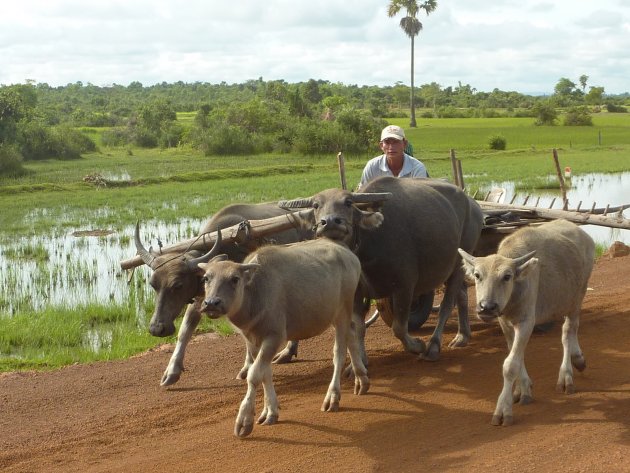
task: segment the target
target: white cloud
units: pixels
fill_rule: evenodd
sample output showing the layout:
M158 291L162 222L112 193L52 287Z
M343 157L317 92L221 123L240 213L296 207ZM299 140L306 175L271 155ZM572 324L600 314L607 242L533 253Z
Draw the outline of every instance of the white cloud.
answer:
M4 4L0 24L0 84L18 83L30 78L56 86L79 81L100 85L138 81L146 85L173 81L241 82L256 78L304 81L313 78L352 84L392 85L399 81L409 83L409 41L398 26L399 18L386 17L386 1L364 0L301 2L282 0L201 1L149 0L87 2L75 0L25 0ZM543 1L526 5L520 0L499 0L482 2L438 1L438 9L428 17L420 15L424 28L416 40L416 85L435 81L445 87L461 81L481 90L503 89L529 93L551 93L560 76L576 81L581 74L589 75L589 85L603 85L608 93L630 92L630 7L626 0L601 0L594 4L569 0Z

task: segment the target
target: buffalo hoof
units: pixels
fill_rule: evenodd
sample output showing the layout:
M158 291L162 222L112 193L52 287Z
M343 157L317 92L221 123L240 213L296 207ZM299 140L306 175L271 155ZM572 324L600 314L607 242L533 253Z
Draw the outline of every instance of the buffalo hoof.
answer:
M531 404L533 401L533 397L529 395L521 395L518 402L522 405L524 405Z
M322 405L321 410L323 412L338 412L339 408L340 396L337 394L332 393L328 393Z
M253 423L241 423L237 421L235 425L234 433L236 437L243 438L251 434L252 431L254 426Z
M493 415L492 419L491 424L495 426L509 426L513 425L513 416L511 416Z
M357 377L359 376L355 377L355 381L354 394L358 395L362 395L367 393L369 389L370 385L370 382L368 377L367 376Z
M165 372L161 380L160 386L165 387L166 387L174 384L178 382L180 378L182 372L172 373Z
M271 363L280 364L284 364L292 362L293 357L297 357L297 343L291 341L283 350L276 354Z
M277 414L273 415L268 415L264 414L259 417L259 418L257 422L258 424L265 425L272 425L277 423L278 421L279 416Z
M419 358L420 359L428 361L438 361L440 357L440 347L438 343L430 342L425 352L420 355Z
M575 393L575 388L573 384L571 383L558 383L556 386L556 390L558 393L573 394Z
M467 346L468 344L469 337L465 336L461 334L457 334L454 338L448 345L451 348L459 348Z

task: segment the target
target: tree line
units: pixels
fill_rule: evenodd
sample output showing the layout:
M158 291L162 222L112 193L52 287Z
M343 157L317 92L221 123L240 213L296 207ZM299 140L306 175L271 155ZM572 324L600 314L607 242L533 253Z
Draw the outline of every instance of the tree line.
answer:
M327 154L341 150L348 152L364 152L373 147L386 118L408 117L410 88L401 83L386 87L349 85L314 79L297 83L288 83L282 80L265 81L261 78L237 84L185 83L163 83L147 86L135 81L127 86L118 85L100 86L78 82L64 86L52 87L45 83L27 83L0 87L0 174L19 174L24 161L43 159L73 159L96 148L95 143L79 131L83 127L104 127L102 142L107 146L171 147L188 146L210 155L253 154L267 152L295 152L305 154ZM581 111L581 116L601 108L621 113L630 97L627 93L615 96L604 94L604 87L587 87L588 76L581 76L578 84L564 77L559 80L551 96L533 96L511 91L478 91L467 83L445 88L436 83L420 85L414 97L414 106L423 109L421 117L466 117L535 116L539 125L556 123L558 107ZM194 116L192 123L185 125L177 119L177 112L191 112Z

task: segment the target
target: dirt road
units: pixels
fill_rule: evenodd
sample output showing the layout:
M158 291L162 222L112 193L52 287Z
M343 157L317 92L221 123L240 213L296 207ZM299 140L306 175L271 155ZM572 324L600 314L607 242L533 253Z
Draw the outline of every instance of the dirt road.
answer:
M597 262L583 309L580 337L588 368L575 376L577 393L568 397L554 391L562 351L559 325L546 334L534 334L527 349L527 368L534 382L534 404L514 408L515 424L510 427L493 427L489 421L502 384L501 366L507 351L500 328L472 320L473 339L466 349L444 349L439 363L422 362L402 351L399 343L381 320L368 330L367 347L370 360L371 390L366 396L354 396L350 382L345 381L339 413L322 413L319 409L332 373L332 332L301 344L298 362L274 367L274 380L281 405L280 422L273 426L256 426L251 436L243 441L232 435L234 419L245 390L244 382L234 379L242 363L244 345L239 337L198 336L188 349L186 371L179 383L166 390L158 384L173 347L169 345L130 360L82 365L44 373L11 373L0 376L0 471L5 472L318 472L463 472L487 471L498 472L630 472L630 256ZM446 343L456 334L455 316L447 326ZM426 340L434 327L431 319L418 334Z

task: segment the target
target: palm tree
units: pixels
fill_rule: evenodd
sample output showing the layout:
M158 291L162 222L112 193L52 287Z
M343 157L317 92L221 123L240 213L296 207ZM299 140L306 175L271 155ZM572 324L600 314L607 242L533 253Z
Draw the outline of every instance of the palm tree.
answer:
M419 34L423 27L422 23L418 20L417 15L419 11L424 10L427 16L437 8L437 0L427 0L419 4L416 0L391 0L388 6L387 13L390 18L396 16L402 9L406 9L406 16L400 20L400 26L405 33L411 40L411 76L410 99L410 127L416 127L414 96L414 38Z

